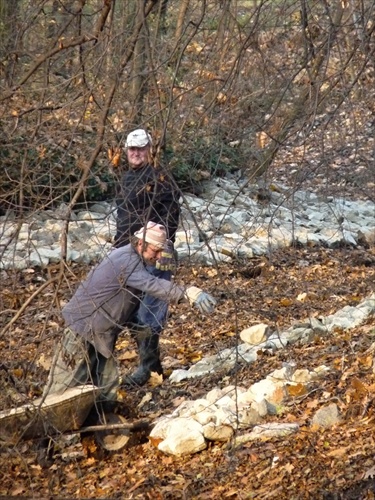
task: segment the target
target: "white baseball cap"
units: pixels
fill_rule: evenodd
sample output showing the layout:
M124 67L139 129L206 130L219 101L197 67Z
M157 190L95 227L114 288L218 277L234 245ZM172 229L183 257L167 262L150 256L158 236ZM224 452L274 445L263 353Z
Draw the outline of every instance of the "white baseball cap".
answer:
M131 147L136 147L140 148L144 147L149 144L151 145L152 144L152 140L150 134L143 129L137 129L129 133L126 140L125 145L126 148Z

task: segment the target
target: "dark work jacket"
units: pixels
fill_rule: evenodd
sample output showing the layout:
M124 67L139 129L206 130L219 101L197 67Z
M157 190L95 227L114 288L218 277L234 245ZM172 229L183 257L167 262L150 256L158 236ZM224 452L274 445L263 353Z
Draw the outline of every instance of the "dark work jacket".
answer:
M135 170L131 169L127 170L123 176L116 201L117 207L117 230L114 245L116 247L121 247L129 243L131 238L135 232L143 227L150 221L164 225L166 227L168 239L174 241L175 235L178 225L180 213L179 199L180 195L179 190L175 187L170 173L154 167L151 165L147 165L139 169Z

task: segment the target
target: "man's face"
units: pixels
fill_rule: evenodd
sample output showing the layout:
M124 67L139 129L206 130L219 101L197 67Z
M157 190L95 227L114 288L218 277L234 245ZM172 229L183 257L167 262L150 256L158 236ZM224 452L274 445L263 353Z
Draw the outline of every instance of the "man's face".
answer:
M150 144L143 147L127 147L127 155L129 166L133 169L137 169L142 167L148 163L150 147Z
M162 249L158 248L151 244L146 244L148 243L141 241L143 240L139 240L138 247L138 251L139 253L142 257L146 264L151 265L155 265L157 260L161 257L161 255Z

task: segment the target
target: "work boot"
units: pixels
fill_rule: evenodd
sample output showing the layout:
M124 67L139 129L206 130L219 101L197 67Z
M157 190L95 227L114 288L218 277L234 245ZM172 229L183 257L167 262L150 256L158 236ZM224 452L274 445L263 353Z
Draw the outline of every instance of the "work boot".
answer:
M152 332L149 327L143 327L136 330L131 329L131 331L134 335L138 346L139 356L139 366L132 374L125 377L123 382L126 384L142 386L148 381L151 375L151 372L155 372L162 376L163 370L160 360L159 335Z

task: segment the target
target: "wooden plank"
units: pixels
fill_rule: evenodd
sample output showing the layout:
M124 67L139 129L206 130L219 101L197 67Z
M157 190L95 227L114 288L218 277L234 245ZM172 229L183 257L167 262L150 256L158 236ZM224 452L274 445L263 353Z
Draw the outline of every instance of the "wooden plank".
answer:
M52 394L46 397L43 402L41 398L20 407L0 412L0 442L7 444L15 443L21 439L27 439L52 435L70 430L77 430L81 427L93 406L100 391L98 387L91 385L85 385L67 389L63 394Z

